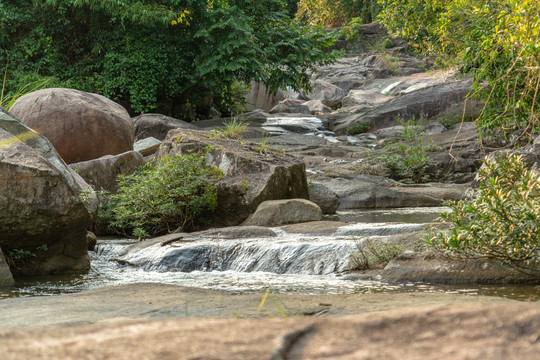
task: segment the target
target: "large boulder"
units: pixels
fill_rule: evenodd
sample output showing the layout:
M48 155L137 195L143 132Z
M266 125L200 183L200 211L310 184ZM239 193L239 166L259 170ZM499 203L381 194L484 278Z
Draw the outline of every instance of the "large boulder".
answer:
M36 91L23 96L14 103L10 110L13 115L50 140L62 158L67 163L71 163L90 160L106 155L119 154L133 149L133 126L130 116L122 106L100 95L71 89L51 88Z
M303 105L307 106L312 114L316 115L317 114L327 113L331 113L332 109L326 105L324 104L322 100L312 100L305 102Z
M14 274L24 274L28 275L76 272L86 271L89 267L86 238L87 229L91 219L87 208L80 198L85 183L75 177L59 156L50 142L0 108L0 235L0 247L6 252L12 251L22 255L15 258ZM93 197L92 192L87 192L86 196Z
M282 101L271 109L269 112L271 114L289 113L298 114L311 114L310 108L308 106L304 105L304 101L300 100L291 99L287 99Z
M334 214L337 210L339 206L340 202L339 198L335 192L331 190L326 186L320 183L316 182L311 182L309 185L309 190L310 200L319 206L324 214Z
M164 139L169 131L176 128L189 129L198 129L198 127L190 123L164 115L158 114L143 114L134 118L133 118L135 138L140 140L145 138L152 137L160 140Z
M259 204L266 200L274 200L296 198L308 199L309 195L304 162L300 159L275 150L262 148L260 144L244 142L216 137L204 132L198 131L176 129L170 131L165 140L156 154L156 158L189 153L193 151L202 151L206 148L211 147L212 151L207 154L209 163L220 168L225 176L217 183L218 199L218 208L216 212L216 222L221 225L238 225L254 212Z
M134 150L144 156L149 156L155 153L161 144L161 141L155 138L151 137L140 140L138 140L134 145Z
M312 86L312 92L308 95L311 100L320 100L326 105L330 107L335 107L341 104L341 102L345 94L344 90L339 87L328 82L323 80L315 80Z
M472 84L472 80L459 80L445 83L424 88L411 92L402 95L383 103L380 105L357 114L339 116L330 120L330 129L335 132L341 134L345 133L350 127L359 122L370 122L371 131L397 125L397 119L407 120L413 118L419 119L424 118L431 118L443 112L455 104L463 102L470 90Z
M302 199L289 199L285 200L272 200L262 202L257 208L256 212L245 221L243 225L248 226L275 226L315 221L320 221L322 217L322 211L316 204L308 200Z
M404 185L399 185L395 182L376 176L360 175L353 179L337 178L321 178L317 181L324 185L329 189L337 194L340 202L339 209L343 210L348 209L365 209L415 207L422 207L441 206L445 200L461 200L464 196L465 192L469 187L464 184L430 184L410 186Z
M117 184L116 179L118 175L127 175L131 174L140 167L144 165L145 161L143 155L136 151L130 151L117 155L108 155L97 159L70 164L70 167L80 175L85 181L93 186L95 190L106 190L113 193L117 192Z

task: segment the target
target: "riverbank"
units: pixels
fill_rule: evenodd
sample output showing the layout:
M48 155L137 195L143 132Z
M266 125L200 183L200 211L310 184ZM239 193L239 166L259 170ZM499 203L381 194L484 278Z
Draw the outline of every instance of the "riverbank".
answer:
M97 323L113 320L138 319L189 318L252 318L294 316L316 316L331 317L392 310L415 307L437 306L453 304L510 304L516 301L498 297L456 294L418 292L408 293L399 293L329 294L270 294L259 312L259 307L264 296L263 293L238 295L214 290L159 284L142 283L118 286L103 287L77 293L43 297L13 298L0 301L0 323L3 328L25 328L55 326L70 326Z
M445 294L410 293L406 294L344 294L304 295L282 294L268 298L259 314L258 310L263 294L231 295L217 291L158 284L134 284L125 286L99 288L75 294L44 297L6 299L0 302L0 343L4 359L147 359L341 359L513 359L537 359L540 352L540 309L539 305L491 297ZM297 315L291 318L282 318L281 312ZM251 319L237 320L238 316Z

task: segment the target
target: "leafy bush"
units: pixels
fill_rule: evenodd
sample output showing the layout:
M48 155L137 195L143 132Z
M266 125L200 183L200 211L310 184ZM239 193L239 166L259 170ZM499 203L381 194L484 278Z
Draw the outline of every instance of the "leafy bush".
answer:
M144 237L173 231L177 229L184 231L192 230L203 223L205 214L217 208L217 195L215 185L219 177L219 172L206 165L205 154L196 153L188 155L169 157L158 160L155 164L149 163L141 168L134 174L127 176L119 176L119 188L118 193L110 196L108 204L108 215L114 219L110 225L125 234L131 234L137 237Z
M399 58L385 53L379 53L381 54L377 54L377 59L380 61L381 69L389 71L392 75L396 75L398 74L400 69Z
M401 167L401 171L400 176L406 179L410 178L414 182L422 182L425 180L427 167L429 164L429 157L427 154L430 147L424 143L422 136L425 135L425 131L421 130L420 122L415 120L414 117L403 124L404 127L403 134L408 145L400 144L400 147L404 155L403 161Z
M479 172L480 187L474 199L446 203L453 211L441 215L441 219L451 223L451 228L428 235L426 242L435 248L454 256L477 259L494 260L527 273L540 277L540 172L536 170L528 170L519 155L506 154L487 159Z
M371 125L370 121L358 121L352 125L348 128L347 129L347 134L350 135L355 135L363 133L367 133L370 129Z
M427 170L430 160L428 152L440 150L430 143L425 143L423 139L425 132L422 128L420 122L413 118L405 122L398 119L398 123L403 123L404 129L402 132L406 142L398 143L397 147L390 144L387 148L387 153L397 149L402 154L385 154L378 156L376 160L382 163L390 172L391 177L408 182L419 183L425 182L430 180Z

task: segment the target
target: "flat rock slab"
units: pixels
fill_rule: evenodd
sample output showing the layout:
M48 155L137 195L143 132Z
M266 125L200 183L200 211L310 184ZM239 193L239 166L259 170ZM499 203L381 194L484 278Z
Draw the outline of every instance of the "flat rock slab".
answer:
M174 285L147 283L104 287L65 295L5 299L0 301L0 328L28 328L50 326L67 326L91 324L116 319L209 318L242 318L281 317L280 308L290 316L306 315L339 316L406 308L453 304L517 303L516 301L493 297L438 293L401 293L329 294L271 294L259 313L258 309L264 294L232 294L209 289L191 288ZM274 304L272 299L278 304L279 308Z
M3 359L183 359L341 359L518 359L537 359L540 349L540 307L536 304L507 302L498 304L482 304L427 306L334 318L320 318L306 317L251 319L217 319L115 320L80 326L26 329L0 329L0 345L3 350Z

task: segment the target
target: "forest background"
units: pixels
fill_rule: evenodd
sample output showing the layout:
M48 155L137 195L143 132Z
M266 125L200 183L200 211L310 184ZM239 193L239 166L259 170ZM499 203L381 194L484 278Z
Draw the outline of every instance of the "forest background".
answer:
M212 107L225 115L230 115L232 106L241 100L251 80L264 82L272 91L289 86L297 90L309 90L309 73L319 66L335 61L341 54L329 49L341 32L327 30L339 26L350 33L361 24L379 21L392 35L407 39L410 53L446 55L448 65L473 76L476 82L470 95L483 98L487 105L478 122L483 135L503 137L515 143L529 141L538 128L538 91L540 87L540 5L532 0L262 0L3 0L0 4L0 65L5 70L0 100L5 106L25 89L42 86L68 87L102 94L122 104L132 114L154 111L188 120L208 116Z

